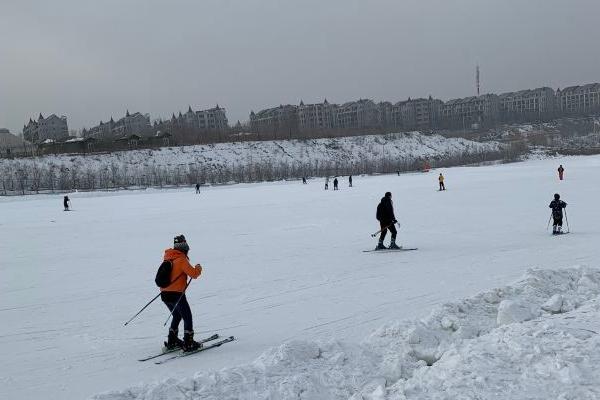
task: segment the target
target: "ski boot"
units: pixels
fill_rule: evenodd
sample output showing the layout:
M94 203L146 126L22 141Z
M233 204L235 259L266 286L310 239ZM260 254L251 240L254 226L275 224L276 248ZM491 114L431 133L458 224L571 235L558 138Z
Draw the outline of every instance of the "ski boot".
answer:
M378 243L377 248L376 246L375 250L380 250L387 249L384 245L382 240L381 239Z
M562 227L560 226L558 226L557 229L556 234L560 234L564 233L562 231Z
M397 246L395 242L395 239L392 239L392 240L389 247L388 248L388 249L395 250L399 250L402 248L398 246Z
M164 341L164 345L167 350L170 350L178 348L183 348L184 343L183 340L179 339L178 336L178 332L177 330L169 329L168 339L165 343Z
M192 331L184 331L183 344L183 351L185 352L198 350L202 348L202 344L197 342L193 340L194 332Z

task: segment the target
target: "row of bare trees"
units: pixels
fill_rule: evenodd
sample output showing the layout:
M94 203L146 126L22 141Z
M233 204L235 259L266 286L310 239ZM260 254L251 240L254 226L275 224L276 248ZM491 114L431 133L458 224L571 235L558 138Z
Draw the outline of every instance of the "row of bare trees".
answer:
M96 166L72 164L68 166L51 163L31 162L24 160L13 160L0 165L1 184L0 194L5 195L41 193L80 190L104 190L187 186L197 184L218 184L298 179L302 177L317 177L385 173L421 170L425 162L434 167L444 167L500 160L514 160L526 151L526 146L515 144L502 150L490 151L466 151L456 154L443 154L429 159L415 158L385 158L364 160L359 162L348 161L324 162L312 160L274 163L256 162L245 164L234 164L224 167L195 164L169 165L138 165L122 162Z

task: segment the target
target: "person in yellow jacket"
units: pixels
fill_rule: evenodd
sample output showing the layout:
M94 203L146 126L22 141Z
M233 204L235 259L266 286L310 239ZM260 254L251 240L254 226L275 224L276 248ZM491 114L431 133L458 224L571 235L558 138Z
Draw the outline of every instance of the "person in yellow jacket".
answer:
M172 266L169 285L161 289L161 299L172 313L172 318L167 341L164 345L169 349L180 347L185 351L190 351L199 349L202 345L194 340L193 322L191 310L185 294L188 277L196 279L202 274L202 269L201 264L191 265L188 258L189 246L184 235L179 235L174 238L174 247L164 251L164 261L170 261ZM184 333L183 340L178 338L178 326L183 318L184 324Z
M444 177L441 172L438 177L439 185L439 191L446 190L445 188L444 181Z

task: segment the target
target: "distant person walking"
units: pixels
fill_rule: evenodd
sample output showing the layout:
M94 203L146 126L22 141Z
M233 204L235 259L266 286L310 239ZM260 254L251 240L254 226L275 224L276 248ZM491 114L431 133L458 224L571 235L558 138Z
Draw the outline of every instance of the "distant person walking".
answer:
M199 194L200 192L200 185L198 182L195 187L196 189L196 194Z
M352 175L350 175L348 179L349 183L349 187L352 187Z
M325 185L324 189L327 190L328 190L329 186L329 177L326 177L325 181Z
M337 177L335 178L334 179L333 183L334 185L334 190L338 190L338 181Z
M561 200L560 201L560 196L557 192L554 196L554 200L550 203L549 208L553 209L552 210L553 226L553 234L559 234L563 233L562 231L563 217L563 209L567 207L567 203Z
M302 177L302 182L303 184L307 184L307 182L306 177Z
M438 177L439 185L439 191L446 190L445 187L444 181L444 177L441 172Z
M562 165L559 165L558 169L559 179L559 180L563 180L564 174L564 169Z
M380 222L381 232L378 244L375 250L386 249L384 242L388 229L391 234L391 241L389 249L400 249L400 247L396 245L395 240L396 242L397 231L394 225L397 221L394 213L391 192L386 192L384 196L381 200L377 208L376 219Z
M69 211L70 209L70 204L71 202L68 196L65 195L63 199L64 212L65 211Z

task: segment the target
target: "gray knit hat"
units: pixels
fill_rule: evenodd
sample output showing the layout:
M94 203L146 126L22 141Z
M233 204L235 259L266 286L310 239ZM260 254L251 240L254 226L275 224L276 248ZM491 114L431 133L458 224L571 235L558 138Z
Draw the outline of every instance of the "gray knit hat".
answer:
M174 244L173 248L177 250L181 251L187 254L189 250L189 246L184 235L182 234L183 235L179 235L174 238Z

